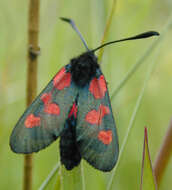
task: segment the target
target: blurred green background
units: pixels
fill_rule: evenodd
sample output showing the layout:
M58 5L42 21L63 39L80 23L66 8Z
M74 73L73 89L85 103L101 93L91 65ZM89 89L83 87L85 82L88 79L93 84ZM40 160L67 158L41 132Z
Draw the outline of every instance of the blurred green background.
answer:
M23 156L15 154L10 150L9 143L9 136L14 126L26 107L26 72L27 66L26 62L27 42L28 1L19 0L7 1L0 0L0 110L0 189L22 189L23 163ZM39 58L38 81L38 94L48 82L62 66L68 63L70 59L86 50L80 40L68 25L57 18L61 16L73 18L88 43L89 47L94 48L100 45L106 22L111 9L113 0L75 0L71 1L67 0L41 0L40 25L40 40L41 54ZM160 52L156 60L156 66L149 82L132 131L120 164L115 177L116 190L134 190L139 189L140 182L144 125L148 126L149 144L152 161L154 161L172 114L172 66L171 62L172 58L172 45L171 31L169 31L161 46ZM172 0L146 0L142 1L134 0L118 0L116 10L107 40L113 40L134 35L149 30L156 30L161 32L163 27L172 11ZM155 38L149 39L127 42L106 47L104 53L101 68L107 80L110 93L111 94L117 85L131 67L141 56ZM154 58L153 54L139 69L112 101L112 105L117 126L120 146L123 140L140 90L145 76L146 72L148 66ZM34 179L33 183L34 189L38 188L59 159L58 148L58 141L39 153L34 155ZM84 167L86 190L91 189L96 189L103 190L107 184L110 174L99 172L84 162ZM172 190L172 185L171 175L172 167L172 160L171 160L165 173L160 190Z

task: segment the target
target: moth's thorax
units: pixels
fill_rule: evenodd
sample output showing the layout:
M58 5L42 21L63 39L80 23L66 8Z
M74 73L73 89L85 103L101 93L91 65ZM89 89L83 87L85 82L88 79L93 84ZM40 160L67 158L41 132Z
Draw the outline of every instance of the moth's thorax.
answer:
M72 79L76 85L81 86L79 87L83 87L88 83L89 83L91 79L95 76L96 76L96 71L99 67L98 63L97 62L97 58L94 54L93 52L87 52L80 55L80 56L71 60L71 69Z

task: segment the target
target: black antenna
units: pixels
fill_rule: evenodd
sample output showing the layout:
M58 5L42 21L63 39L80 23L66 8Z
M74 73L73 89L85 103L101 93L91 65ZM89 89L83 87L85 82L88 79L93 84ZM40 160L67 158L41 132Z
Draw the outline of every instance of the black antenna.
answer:
M81 34L75 24L73 20L68 18L60 17L60 19L68 23L69 23L79 36L87 50L90 51L86 43L86 42Z
M60 17L60 19L68 23L69 23L79 36L87 50L87 51L94 52L98 50L99 50L99 49L111 44L124 41L133 40L147 38L154 36L159 36L160 34L158 32L154 31L150 31L143 33L137 35L132 37L122 39L114 41L108 42L92 50L89 50L88 46L87 46L86 42L76 26L73 20L68 18Z
M103 48L105 46L115 43L124 41L133 40L147 38L154 36L159 36L160 34L158 32L154 31L147 31L149 32L142 33L138 35L131 37L118 40L114 41L108 42L90 51L94 52L101 48Z

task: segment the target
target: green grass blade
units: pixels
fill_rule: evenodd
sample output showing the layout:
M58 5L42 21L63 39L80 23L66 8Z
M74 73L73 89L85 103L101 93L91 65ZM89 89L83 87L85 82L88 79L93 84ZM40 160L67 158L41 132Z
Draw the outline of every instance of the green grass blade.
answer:
M54 188L52 189L57 190L61 190L61 177L60 172L57 177L56 181L54 185Z
M51 181L55 178L58 171L59 171L60 163L57 163L48 176L42 184L39 189L39 190L43 190L47 188Z
M107 37L109 33L110 27L112 22L113 16L114 15L117 2L117 0L113 0L113 2L110 14L108 19L106 25L104 32L103 37L101 41L101 45L104 43L107 38ZM101 60L103 55L104 49L105 48L101 48L98 54L98 59L100 63Z
M165 25L163 30L161 33L160 37L154 42L152 44L138 61L129 71L124 78L119 84L115 90L112 94L111 99L112 101L115 96L125 84L129 79L137 70L139 67L145 60L153 51L153 50L165 36L172 24L172 15L171 15L168 20L167 24ZM121 156L123 152L133 125L135 120L136 115L140 106L141 101L149 78L153 68L154 62L152 62L152 63L150 66L149 72L148 72L142 89L137 100L136 105L135 107L127 129L126 135L122 144L119 155L118 161L116 166L112 172L109 182L107 186L107 190L111 190L113 185L113 180L117 169L119 165Z
M120 149L118 161L115 168L113 169L107 188L107 190L112 190L113 185L114 181L114 177L120 163L121 159L120 159L123 153L125 147L127 143L129 136L131 132L132 127L133 128L137 113L138 113L141 103L146 87L152 72L156 61L151 61L153 62L149 65L148 70L146 73L146 74L143 86L138 97L137 102L136 100L136 105L132 114L127 130L124 140ZM155 57L156 58L157 56L159 51L158 50ZM157 49L159 50L161 48Z
M148 141L147 128L145 128L144 141L143 153L142 168L141 181L141 185L140 190L157 190L155 179L154 175L153 174L152 166L150 156L148 144Z
M141 57L131 68L127 73L125 76L119 83L114 91L111 96L111 100L113 100L113 99L120 90L126 83L130 78L138 69L145 61L147 57L148 58L150 56L153 51L162 40L165 36L167 32L172 24L172 15L171 15L168 20L167 24L164 27L164 28L160 34L160 35L157 40L154 41L147 49Z
M76 167L73 169L69 171L70 170L66 170L64 166L61 167L61 174L62 176L61 187L62 185L61 190L85 190L84 177L83 168L82 163L77 167Z

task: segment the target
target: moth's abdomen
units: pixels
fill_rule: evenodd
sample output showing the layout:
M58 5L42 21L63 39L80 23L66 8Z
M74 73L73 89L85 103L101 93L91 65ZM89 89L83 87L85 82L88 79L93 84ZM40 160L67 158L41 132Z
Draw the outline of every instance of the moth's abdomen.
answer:
M78 150L76 142L75 131L76 123L76 119L73 114L71 117L67 119L65 124L65 128L61 136L60 141L60 153L61 163L64 164L65 168L68 170L74 169L72 168L76 166L80 163L81 157L81 156Z

